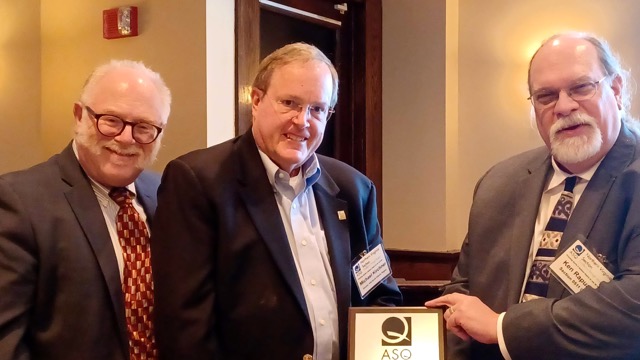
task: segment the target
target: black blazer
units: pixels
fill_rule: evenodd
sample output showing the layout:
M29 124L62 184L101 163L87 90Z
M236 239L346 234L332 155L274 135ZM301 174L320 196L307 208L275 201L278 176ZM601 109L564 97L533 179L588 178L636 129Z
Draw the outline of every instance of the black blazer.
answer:
M314 343L305 300L273 191L250 130L244 135L219 145L187 154L169 163L165 170L159 192L159 205L152 233L152 264L154 269L156 304L156 331L160 359L302 359L305 354L313 354ZM401 296L395 282L391 279L381 284L367 297L361 299L350 272L350 261L365 249L371 249L382 242L376 211L375 190L371 181L347 164L318 155L322 174L313 188L319 213L326 235L337 296L341 352L341 358L346 359L348 306L389 305L400 304ZM338 218L337 211L344 211L348 217L345 221Z
M88 179L78 162L70 144L62 152L43 163L26 170L0 176L0 295L0 359L66 359L129 360L128 343L124 313L124 300L116 257L100 206ZM156 205L155 193L159 183L159 175L143 172L135 182L137 194L149 221L153 217Z

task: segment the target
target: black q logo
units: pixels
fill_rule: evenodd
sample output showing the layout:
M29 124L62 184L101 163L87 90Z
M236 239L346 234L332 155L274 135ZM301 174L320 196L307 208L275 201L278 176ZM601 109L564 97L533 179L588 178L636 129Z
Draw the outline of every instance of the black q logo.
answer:
M390 317L383 322L381 328L382 336L382 340L381 342L383 346L411 346L411 317Z

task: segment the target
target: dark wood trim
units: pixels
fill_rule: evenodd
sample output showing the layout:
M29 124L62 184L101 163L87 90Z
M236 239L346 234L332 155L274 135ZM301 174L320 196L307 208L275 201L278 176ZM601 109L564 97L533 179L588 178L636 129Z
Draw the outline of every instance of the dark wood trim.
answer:
M365 164L366 174L376 185L378 192L377 203L380 215L382 213L382 189L383 185L382 178L382 7L381 0L367 0L365 7L365 22L364 26L365 32L365 86L366 92L365 137ZM382 217L380 216L380 224L382 228Z
M459 251L443 252L435 252L388 249L386 251L389 256L394 278L404 278L402 279L419 281L426 280L449 280L459 258Z
M250 99L250 89L259 64L260 18L260 6L258 0L236 0L236 24L235 28L236 48L235 54L236 70L236 134L243 134L251 126L252 118Z
M334 4L329 2L322 2L302 0L273 0L273 2L320 16L337 21L342 22L344 17L339 11L334 9ZM336 29L340 27L339 25L320 20L312 17L308 17L295 12L291 12L266 4L260 3L261 8L296 18L330 28Z
M366 0L366 1L349 3L349 11L351 15L353 24L352 45L353 61L352 88L354 121L353 122L353 145L352 164L370 178L376 186L378 192L377 203L381 227L382 225L382 97L382 7L381 0Z

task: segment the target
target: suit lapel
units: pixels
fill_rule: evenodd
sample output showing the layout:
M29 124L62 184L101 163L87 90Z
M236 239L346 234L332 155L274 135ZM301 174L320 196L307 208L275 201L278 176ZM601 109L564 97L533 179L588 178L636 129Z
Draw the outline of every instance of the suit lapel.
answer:
M154 216L157 205L157 200L156 195L154 190L157 190L157 187L149 184L148 175L144 172L136 179L135 184L138 200L143 208L146 215L147 222L150 228Z
M238 140L237 163L239 167L238 178L240 195L244 202L255 226L270 252L275 263L308 319L309 317L306 303L291 250L274 195L274 191L270 183L250 129Z
M636 140L623 123L618 139L600 165L587 185L567 224L557 251L556 256L561 254L578 239L578 235L582 235L588 239L590 234L608 194L618 175L633 161L637 144ZM548 298L559 298L569 293L561 283L552 277L549 284Z
M322 173L318 181L314 186L314 195L320 218L323 225L329 253L336 293L340 328L340 333L345 335L347 330L346 326L348 319L348 309L350 305L351 283L351 272L345 270L350 268L351 254L348 217L350 216L347 211L347 203L336 197L339 191L337 186L327 173L324 168L321 168ZM338 216L338 211L343 211L346 215L346 219L340 220Z
M542 194L546 181L551 170L550 159L547 155L542 161L537 162L532 166L527 169L527 174L517 181L516 188L518 191L518 196L513 200L516 201L513 213L515 217L513 222L512 237L510 244L510 262L511 276L509 276L507 304L514 304L519 302L529 257L529 253Z
M111 299L116 320L120 330L121 343L124 354L128 359L128 342L125 319L124 302L118 266L110 236L101 210L95 194L76 157L70 144L60 155L58 159L62 180L71 186L64 194L78 221L87 240L92 248L98 263L102 271Z

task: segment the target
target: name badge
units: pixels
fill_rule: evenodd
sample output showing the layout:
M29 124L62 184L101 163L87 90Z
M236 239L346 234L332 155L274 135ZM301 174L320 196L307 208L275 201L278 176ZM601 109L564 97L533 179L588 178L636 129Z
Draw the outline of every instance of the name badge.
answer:
M590 250L588 250L580 240L576 240L568 249L559 256L556 259L549 267L553 275L573 294L580 292L588 286L592 288L596 288L603 282L608 282L614 277Z
M359 291L362 298L366 297L377 285L391 275L391 269L388 263L381 243L372 250L368 252L363 252L360 259L355 259L352 263L352 273Z

